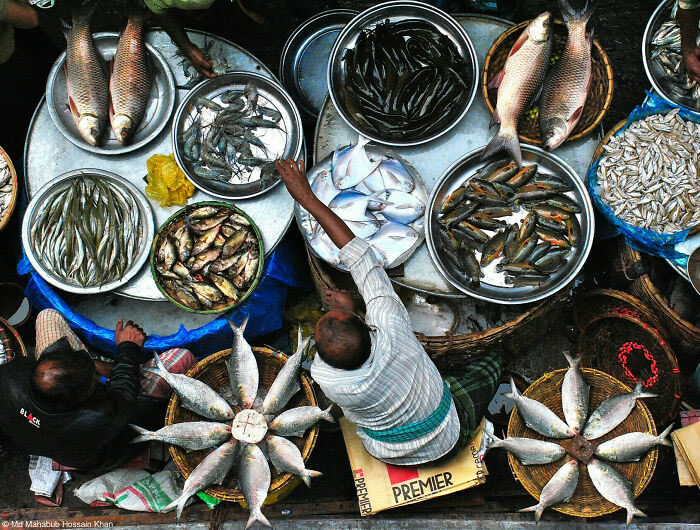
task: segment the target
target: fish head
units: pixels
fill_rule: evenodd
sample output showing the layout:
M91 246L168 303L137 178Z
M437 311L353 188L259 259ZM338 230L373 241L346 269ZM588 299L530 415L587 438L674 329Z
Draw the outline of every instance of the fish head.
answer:
M88 114L80 117L78 124L78 128L82 137L91 145L97 145L103 133L103 124L96 116Z
M551 33L551 15L548 11L541 14L536 18L534 19L529 28L529 37L535 42L543 42L549 40Z
M124 144L128 139L132 133L133 121L131 118L123 114L116 114L112 119L112 127L116 137L120 144Z
M544 133L542 136L543 145L546 150L551 151L560 146L568 136L570 131L569 130L569 123L560 117L555 117L542 122L542 130Z

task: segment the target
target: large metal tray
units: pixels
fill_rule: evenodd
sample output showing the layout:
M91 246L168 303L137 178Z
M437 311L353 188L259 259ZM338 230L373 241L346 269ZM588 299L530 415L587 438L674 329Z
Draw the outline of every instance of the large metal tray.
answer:
M304 237L307 244L315 255L337 269L347 272L349 269L342 263L335 264L329 261L330 256L312 244L311 239L315 226L315 219L297 202L295 206L295 217L299 228ZM406 169L413 178L415 183L415 187L411 194L426 204L427 212L428 195L427 190L418 172L405 160L399 156L391 149L385 146L370 145L366 149L369 155L376 157L384 155L397 159ZM425 215L408 224L421 235L413 245L394 262L392 266L397 267L405 262L422 244L425 238ZM308 181L311 185L321 171L332 172L332 153L307 172Z
M441 247L439 232L439 210L447 196L476 174L479 169L492 161L480 161L481 149L479 148L466 155L448 168L433 188L426 211L426 242L431 257L437 268L452 286L473 297L495 303L506 304L518 304L534 302L550 296L563 288L576 276L583 266L593 244L595 222L592 203L584 185L570 166L556 156L537 147L521 144L524 165L536 163L540 174L553 174L569 181L575 187L574 191L565 194L578 203L582 211L577 217L581 226L581 243L572 249L565 266L551 276L540 286L512 287L505 284L503 274L496 271L496 260L483 269L484 277L477 288L465 284L456 273L453 265L447 260ZM505 220L512 224L516 217L519 221L527 212L522 209L512 217ZM505 159L504 164L511 161Z
M326 81L328 60L332 48L343 27L359 12L347 9L337 9L322 12L308 19L293 31L283 49L280 61L279 74L282 83L305 115L312 118L317 117L323 105L324 100L328 93L328 86Z
M438 179L451 164L466 153L486 144L489 138L488 125L492 117L479 93L465 117L455 127L442 137L424 145L393 149L419 172L427 189L431 191ZM426 245L421 245L417 250L404 264L403 276L392 277L392 281L399 285L430 294L459 298L467 296L445 280L432 262ZM319 162L339 146L355 142L358 134L342 120L328 97L316 125L313 160ZM513 23L493 17L480 15L455 15L456 19L470 35L481 65L493 41ZM602 128L589 137L569 143L556 149L555 154L569 164L581 179L586 175L587 169L594 152L603 135Z
M153 213L150 203L137 187L121 176L104 170L90 168L70 171L59 176L48 183L37 192L30 202L25 213L22 224L22 242L24 250L30 262L39 275L46 281L64 291L81 294L89 294L104 293L115 289L129 282L142 268L149 256L151 243L155 232ZM141 235L139 241L138 250L131 268L127 270L121 278L112 282L100 286L88 287L82 287L67 282L48 268L34 252L34 247L30 238L30 231L37 216L46 204L48 200L61 190L69 186L74 179L81 175L94 176L130 193L137 204L140 211L141 221Z
M303 128L300 115L292 99L277 82L259 74L241 71L228 73L204 81L193 88L180 103L172 123L172 148L179 166L183 169L189 180L199 189L213 196L225 199L247 199L263 194L280 183L277 177L264 187L260 187L260 169L256 168L246 173L248 180L239 184L231 185L199 177L193 173L191 165L184 157L184 143L182 139L183 132L191 125L195 115L194 102L201 97L220 103L220 94L228 90L243 90L248 82L252 82L256 87L259 95L259 104L274 107L282 114L280 129L256 129L256 134L266 146L269 157L299 159L303 149Z
M74 169L89 167L98 167L121 175L141 190L145 189L146 160L154 154L168 154L172 152L170 128L166 127L152 142L137 151L115 156L104 156L81 149L64 137L51 122L45 99L41 100L35 112L27 134L24 157L24 184L29 198L33 197L39 189L58 175ZM113 293L142 300L167 302L155 284L148 268L144 267L131 281L109 294L109 303L100 295L89 297L80 297L75 306L76 311L93 315L97 324L112 327L112 311L105 311L106 304L116 312L126 307L145 318L158 319L159 334L176 333L182 321L191 328L212 320L211 316L193 315L161 317L154 314L151 306L147 304L143 307L131 300L122 304L114 299ZM236 205L245 210L260 228L267 254L271 253L283 237L292 221L294 202L284 186L279 186L264 195L250 200L237 200ZM215 40L216 51L221 53L231 68L259 73L273 80L274 74L259 60L240 46L205 32L188 30L187 34L191 41L201 47L208 41ZM166 59L174 73L177 87L184 87L190 79L185 74L177 48L165 31L153 30L146 33L146 42L158 49ZM162 208L155 202L151 202L157 224L161 225L181 207L177 206ZM216 200L213 196L197 190L189 202ZM157 312L168 316L171 305L164 302ZM187 88L177 88L176 103L187 94Z
M329 58L327 71L328 91L333 104L346 124L373 141L393 146L413 146L430 142L450 131L465 115L474 101L479 81L479 63L474 46L468 34L458 22L441 10L426 3L410 0L408 1L395 1L383 3L362 12L343 28L334 45ZM424 138L405 140L388 140L364 129L355 122L343 103L341 93L346 73L343 59L345 50L354 48L356 41L362 30L368 29L385 20L394 22L409 19L421 20L432 24L455 44L463 59L471 69L471 84L467 101L460 113L455 111L449 122L441 129Z
M108 122L100 144L96 146L89 145L82 137L76 125L72 114L67 105L68 99L64 65L67 52L62 53L53 65L48 77L46 89L46 98L49 114L56 127L67 140L84 150L103 155L117 155L134 151L154 140L167 124L172 114L175 102L175 81L169 64L153 45L146 43L149 61L149 69L152 76L152 87L143 120L134 134L129 144L123 146L117 140ZM119 40L119 33L104 32L94 34L93 38L98 51L107 62L115 55Z

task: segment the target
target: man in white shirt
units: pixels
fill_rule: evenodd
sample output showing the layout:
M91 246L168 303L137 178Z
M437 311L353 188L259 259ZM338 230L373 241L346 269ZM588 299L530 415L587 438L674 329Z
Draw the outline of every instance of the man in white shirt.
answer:
M469 366L458 378L450 377L444 380L412 331L409 315L393 288L385 271L366 241L355 237L346 224L313 194L305 174L303 162L281 160L277 166L281 177L290 193L319 223L340 251L340 259L348 268L366 305L366 315L364 321L357 315L352 299L347 293L328 293L331 311L318 320L315 336L318 353L311 368L311 375L327 396L341 407L347 419L357 426L357 432L368 452L382 461L396 465L416 465L451 456L466 445L471 438L496 390L501 369L499 354L484 356Z

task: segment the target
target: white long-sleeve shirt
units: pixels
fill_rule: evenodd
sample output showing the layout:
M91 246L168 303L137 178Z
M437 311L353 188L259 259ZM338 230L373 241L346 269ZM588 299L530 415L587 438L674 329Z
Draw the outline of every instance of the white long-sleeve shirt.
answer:
M368 452L384 462L400 465L413 465L435 460L450 451L458 440L460 429L457 411L450 395L450 409L442 423L434 430L416 439L399 443L379 441L368 436L363 429L382 430L398 427L423 420L431 415L438 407L443 396L444 386L442 377L414 334L407 311L395 292L385 271L366 241L356 237L340 251L341 260L348 267L366 305L366 323L372 328L371 337L372 346L369 358L360 368L353 370L338 369L327 364L317 354L311 369L311 375L328 397L340 406L348 420L357 425L357 432Z

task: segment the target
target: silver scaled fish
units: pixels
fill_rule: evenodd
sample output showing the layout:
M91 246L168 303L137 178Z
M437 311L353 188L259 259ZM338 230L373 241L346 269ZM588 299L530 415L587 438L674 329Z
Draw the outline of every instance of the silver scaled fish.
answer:
M311 337L302 340L301 325L298 330L298 343L297 350L294 355L290 356L274 380L263 402L261 413L264 415L276 414L284 408L292 397L300 390L299 377L299 370L301 366L305 350L309 343Z
M627 510L627 525L631 523L634 516L646 517L645 513L635 507L634 502L634 494L631 483L611 466L602 462L601 460L594 458L587 464L587 470L593 484L599 493L607 500Z
M564 354L570 366L567 371L562 382L562 406L564 416L568 424L576 433L580 433L585 423L588 414L589 396L589 386L584 379L579 366L581 360L581 356L573 358L565 352Z
M570 460L560 468L545 485L540 495L538 504L519 510L521 512L535 512L535 520L539 521L544 510L549 507L563 502L567 502L572 496L578 483L579 473L578 462L575 460Z
M243 408L251 408L255 401L257 394L259 382L259 375L257 361L251 347L243 336L248 320L247 315L240 326L236 326L234 322L228 320L234 335L232 347L232 352L226 363L229 373L230 382L234 395Z
M512 391L503 396L513 399L518 407L518 409L526 424L530 428L545 436L562 439L573 437L575 433L570 427L545 405L533 399L521 395L517 388L511 376L511 387Z
M642 390L642 384L640 381L633 391L606 399L601 404L590 416L583 430L583 437L589 440L597 439L611 431L626 419L634 408L637 399L642 398L658 397L656 394L644 392Z

